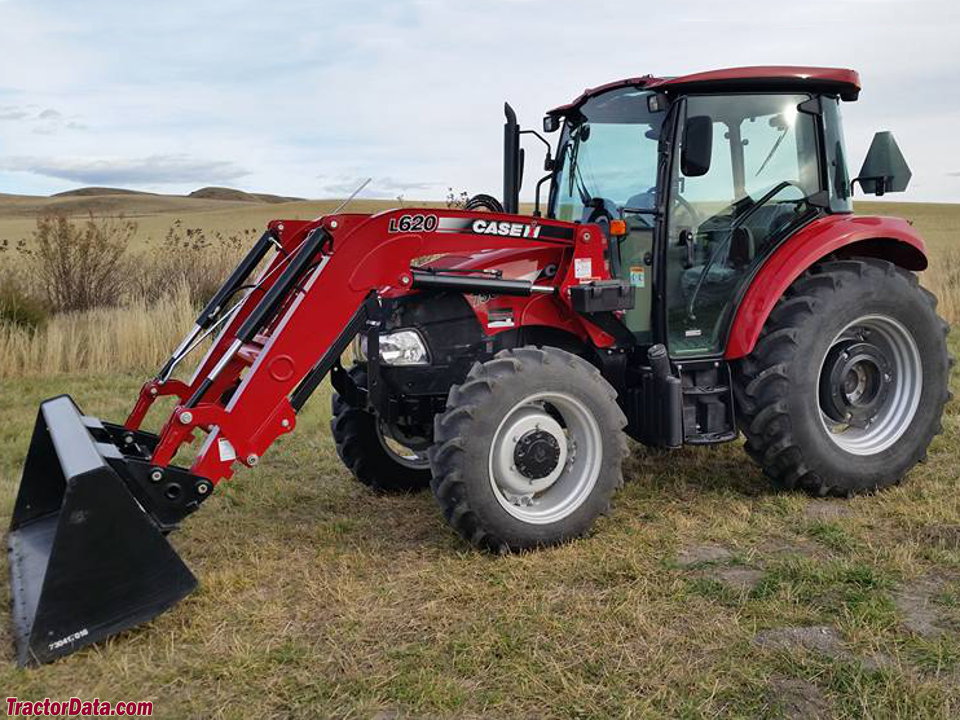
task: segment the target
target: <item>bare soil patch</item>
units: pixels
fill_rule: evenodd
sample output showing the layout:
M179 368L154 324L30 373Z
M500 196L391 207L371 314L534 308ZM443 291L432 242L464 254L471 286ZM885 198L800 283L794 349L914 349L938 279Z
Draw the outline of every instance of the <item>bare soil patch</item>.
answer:
M766 696L767 708L770 713L767 717L789 720L817 720L833 716L831 704L816 685L797 678L776 675L771 678Z
M676 562L682 567L687 568L706 563L728 562L734 555L732 551L721 546L713 545L699 545L684 548L679 552Z

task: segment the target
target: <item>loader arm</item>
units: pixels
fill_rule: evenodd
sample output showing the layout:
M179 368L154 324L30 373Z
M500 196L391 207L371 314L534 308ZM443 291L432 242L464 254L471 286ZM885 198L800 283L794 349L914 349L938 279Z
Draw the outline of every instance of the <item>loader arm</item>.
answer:
M295 429L297 413L358 332L379 322L381 300L430 291L541 296L536 303L552 302L556 313L599 347L612 346L614 338L572 308L583 283L609 278L600 228L505 215L403 210L373 216L342 214L311 221L274 221L201 313L194 326L153 379L146 382L124 426L86 416L69 396L52 397L40 406L8 534L15 641L19 664L44 663L152 618L190 593L197 581L164 537L211 495L216 483L231 476L235 461L252 467L276 438ZM548 254L558 273L542 284L484 273L412 268L415 259L529 247ZM154 399L174 395L178 402L157 435L139 428ZM173 379L172 371L206 336L217 336L188 381ZM207 434L188 469L172 464L179 451L199 433Z
M410 267L413 260L427 256L538 246L556 253L557 274L550 283L527 288L527 292L547 292L562 311L578 319L597 347L611 346L615 338L573 311L567 289L586 280L610 278L604 258L604 238L598 228L561 223L504 215L477 216L468 212L395 210L373 216L337 215L310 222L275 221L268 227L280 249L230 317L189 383L157 378L146 383L126 428L136 430L154 397L172 393L180 399L160 432L149 462L162 473L197 430L208 433L189 471L214 483L231 476L235 461L253 467L276 438L295 429L297 412L365 323L377 321L379 299L418 292L421 279ZM501 288L504 292L525 291L521 281L517 288ZM475 292L492 292L481 284Z

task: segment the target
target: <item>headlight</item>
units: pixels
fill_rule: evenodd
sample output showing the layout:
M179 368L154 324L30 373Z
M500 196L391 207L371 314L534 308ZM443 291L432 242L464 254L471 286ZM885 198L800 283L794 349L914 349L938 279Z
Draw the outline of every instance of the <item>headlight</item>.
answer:
M399 366L428 365L430 361L426 347L419 333L412 328L379 335L379 353L381 362L386 365ZM358 353L365 361L367 356L367 335L360 335L357 347Z

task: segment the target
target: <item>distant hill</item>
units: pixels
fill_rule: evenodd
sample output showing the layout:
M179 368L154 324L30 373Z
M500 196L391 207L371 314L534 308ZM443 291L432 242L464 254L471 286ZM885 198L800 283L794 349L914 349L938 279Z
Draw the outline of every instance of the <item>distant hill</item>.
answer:
M189 197L205 199L250 202L278 203L300 201L304 198L280 196L262 193L250 193L236 189L212 186L201 188L189 193Z
M154 195L155 193L120 188L98 187L84 187L76 189L53 194L49 197L91 197L107 195Z
M31 196L0 194L0 220L18 218L31 219L41 214L61 214L74 217L90 214L101 216L124 216L130 218L176 214L188 215L200 212L262 208L267 214L289 214L289 209L280 210L278 205L301 200L271 194L249 193L236 189L217 187L204 187L186 195L164 194L120 188L95 186L78 188L48 196ZM268 209L276 204L277 210Z

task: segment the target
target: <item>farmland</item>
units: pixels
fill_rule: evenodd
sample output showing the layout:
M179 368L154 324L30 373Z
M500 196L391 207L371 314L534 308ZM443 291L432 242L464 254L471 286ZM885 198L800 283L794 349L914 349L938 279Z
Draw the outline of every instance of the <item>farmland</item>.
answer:
M195 594L153 622L51 665L27 671L14 669L8 626L0 623L0 689L21 698L145 699L153 701L158 717L583 717L955 717L960 711L960 506L956 489L960 407L952 400L928 458L901 487L844 502L773 492L736 443L660 454L634 446L614 509L588 537L560 548L499 558L473 552L445 525L429 493L399 497L375 496L351 479L337 458L329 434L329 388L310 401L294 434L280 440L256 469L239 471L172 539L202 584ZM69 391L89 415L123 418L144 375L190 320L190 301L175 298L161 313L177 320L160 326L155 307L101 309L49 322L43 343L71 344L71 333L89 332L100 355L13 369L0 379L0 508L9 516L37 406L46 397ZM15 241L30 234L37 212L120 214L138 223L138 242L159 241L174 221L212 233L237 234L275 218L312 218L338 204L115 195L47 199L0 197L0 237ZM960 206L862 203L857 210L902 215L914 221L930 245L934 264L921 280L941 295L941 313L960 323ZM353 210L371 211L391 203L358 201ZM951 351L960 353L960 335L952 334Z

